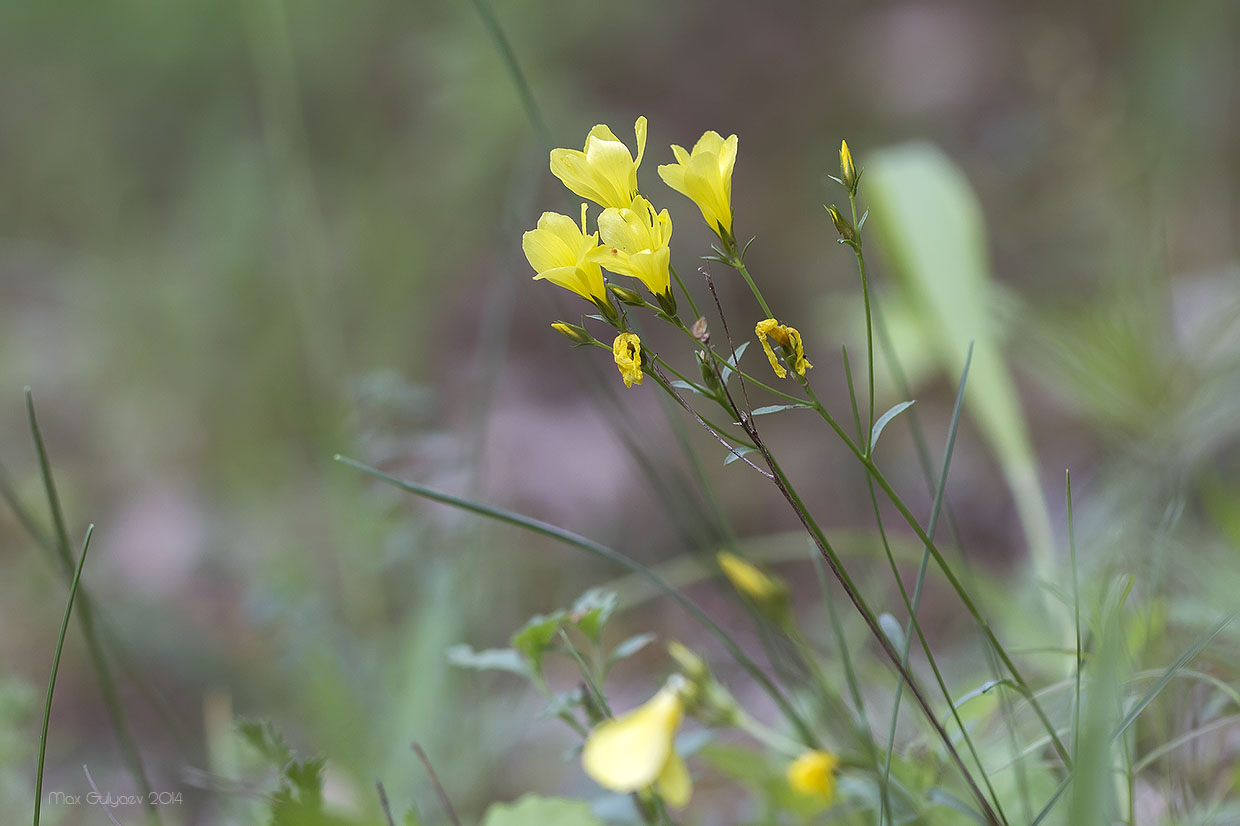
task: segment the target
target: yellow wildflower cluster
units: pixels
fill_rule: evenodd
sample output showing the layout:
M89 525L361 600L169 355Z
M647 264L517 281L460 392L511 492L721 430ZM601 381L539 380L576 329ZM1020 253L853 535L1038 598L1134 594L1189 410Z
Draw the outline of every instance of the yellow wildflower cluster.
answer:
M588 204L582 204L580 222L555 212L544 212L535 229L526 232L521 245L538 278L572 291L597 306L605 319L621 333L612 347L626 387L642 383L640 338L628 330L623 315L614 308L602 270L642 281L666 314L676 314L671 284L670 242L673 226L667 209L659 210L639 191L638 174L647 143L647 119L639 116L634 126L637 155L604 123L591 128L582 150L556 148L550 153L550 170L571 192L602 207L595 232L587 232ZM671 146L676 163L659 166L660 177L672 188L692 199L719 238L732 238L731 177L736 158L737 136L723 139L717 132L707 131L689 153L680 146ZM618 296L628 305L643 302L635 292L619 285L612 285ZM577 339L557 325L558 331Z

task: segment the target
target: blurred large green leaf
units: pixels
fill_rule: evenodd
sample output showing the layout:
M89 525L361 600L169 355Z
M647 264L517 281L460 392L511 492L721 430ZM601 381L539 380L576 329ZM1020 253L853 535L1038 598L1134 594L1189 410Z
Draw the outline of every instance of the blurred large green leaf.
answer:
M921 142L883 149L866 159L863 189L870 203L871 217L866 226L874 230L881 250L916 317L929 353L947 375L954 376L962 370L970 342L974 342L975 353L966 394L966 408L1000 463L1017 506L1028 546L1039 576L1052 579L1053 543L1048 510L1039 482L1030 436L1014 381L1001 352L1001 339L992 312L995 288L991 278L982 213L977 198L960 170L936 147Z

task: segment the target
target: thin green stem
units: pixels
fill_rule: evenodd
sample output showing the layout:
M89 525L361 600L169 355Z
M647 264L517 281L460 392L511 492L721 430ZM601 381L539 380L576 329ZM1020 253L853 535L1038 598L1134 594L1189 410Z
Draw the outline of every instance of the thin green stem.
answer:
M684 295L695 320L701 317L698 309L689 291L674 267L669 265L669 269L678 286ZM683 328L683 324L679 325Z
M530 86L521 68L511 44L499 23L492 8L487 0L474 0L474 5L488 33L501 56L508 72L516 87L528 120L534 127L541 141L548 150L553 146L550 130L534 97Z
M862 288L866 325L868 384L869 401L868 406L868 424L867 433L872 431L875 417L874 353L872 315L867 273L861 239L861 231L857 224L856 194L849 188L849 198L853 225L856 229L856 239L852 244L858 266ZM867 440L865 450L868 456L871 450Z
M1075 677L1075 688L1072 723L1073 741L1073 754L1076 755L1079 749L1080 731L1082 650L1080 607L1079 578L1075 538L1073 502L1071 488L1070 471L1065 471L1065 489L1070 559L1072 574L1076 654L1074 667Z
M123 760L141 792L148 821L157 825L160 821L153 798L151 785L146 775L137 746L128 725L115 683L94 622L94 612L88 595L84 591L77 615L103 702ZM38 459L54 530L55 541L54 545L66 576L70 575L74 567L66 521L54 477L49 454L38 423L31 388L25 387L25 394L28 422Z
M94 528L93 524L88 526L71 584L68 598L55 650L46 696L39 744L34 805L33 826L39 826L47 740L54 689L73 606L79 590L81 577Z
M1029 701L1041 723L1051 737L1055 749L1065 766L1071 767L1072 760L1045 711L1037 701L1030 686L997 637L971 595L933 541L871 458L860 449L824 407L804 377L797 378L810 397L812 406L845 444L872 477L922 543L942 571L956 594L1004 665L1021 692Z

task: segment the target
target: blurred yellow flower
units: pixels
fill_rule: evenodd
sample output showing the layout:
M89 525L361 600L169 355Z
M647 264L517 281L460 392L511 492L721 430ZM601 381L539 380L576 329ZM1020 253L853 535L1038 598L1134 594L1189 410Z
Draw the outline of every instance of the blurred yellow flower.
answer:
M668 186L692 200L698 207L710 228L721 236L731 233L733 219L731 207L732 174L736 159L738 140L736 134L724 139L715 131L706 131L694 146L691 153L676 144L671 147L678 163L658 166L658 173Z
M766 602L782 598L787 591L783 584L769 576L747 561L729 552L724 551L717 554L717 560L726 577L737 590L759 603Z
M621 333L615 339L613 343L614 360L627 387L642 384L643 374L641 367L641 342L638 335L631 333Z
M779 378L786 378L787 372L778 360L769 342L768 337L774 340L786 350L791 359L790 365L797 374L802 375L814 366L805 358L802 339L799 331L792 327L781 324L774 319L768 318L758 323L755 328L755 333L759 338L773 370Z
M637 155L635 160L628 147L604 124L595 125L588 134L583 151L558 148L550 152L550 170L572 192L606 207L624 208L630 204L638 192L637 171L643 157L647 133L647 121L644 116L638 118L635 124Z
M523 235L522 246L527 259L536 272L535 280L544 279L573 292L601 306L610 304L599 264L590 258L590 253L598 247L598 233L585 234L587 206L583 202L580 227L568 216L545 211L540 218L536 229L528 231Z
M839 763L838 758L833 754L819 750L806 751L789 764L786 771L787 780L792 789L803 795L816 798L825 803L829 803L835 797L836 783L835 773Z
M625 208L606 208L598 219L599 232L604 245L589 253L592 260L614 273L633 277L643 282L653 295L670 295L670 240L673 226L667 209L656 214L653 204L638 195Z
M629 793L643 790L653 785L665 802L678 809L688 804L692 789L691 780L686 766L674 749L674 736L684 716L684 707L681 692L684 679L675 674L657 694L643 705L614 719L603 722L593 730L587 739L582 754L583 767L588 775L603 787L616 792Z

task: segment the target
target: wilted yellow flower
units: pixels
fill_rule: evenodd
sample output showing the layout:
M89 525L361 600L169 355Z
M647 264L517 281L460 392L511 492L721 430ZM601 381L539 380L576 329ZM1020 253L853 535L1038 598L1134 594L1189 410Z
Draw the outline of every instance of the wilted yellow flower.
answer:
M591 260L600 264L611 272L636 278L644 283L655 296L670 295L670 239L673 227L667 209L656 213L652 203L638 195L624 208L607 208L598 218L599 233L604 244L590 253Z
M641 343L638 335L631 333L621 333L615 339L613 343L614 360L627 387L642 384L643 374L641 367Z
M630 204L638 192L637 171L643 157L647 133L647 122L644 116L638 118L635 124L637 155L636 160L626 145L616 137L608 126L601 124L594 126L588 134L583 151L558 148L550 152L550 170L572 192L606 207L624 208Z
M733 220L731 205L732 176L736 158L738 140L736 134L724 139L715 131L706 131L694 146L691 153L676 144L671 147L678 163L658 166L658 173L668 186L689 198L698 206L708 225L721 236L731 233Z
M842 141L839 154L840 156L841 180L850 193L855 193L857 181L857 171L849 148L846 141Z
M585 234L587 206L583 202L580 227L568 216L545 211L538 221L537 228L524 233L522 241L523 250L530 264L537 272L535 280L544 279L574 292L600 306L610 304L599 265L589 254L598 247L598 233Z
M779 378L786 378L787 372L778 360L769 342L768 337L786 349L791 359L791 366L796 373L803 376L813 365L805 358L802 339L799 331L792 327L781 324L774 319L768 318L758 323L755 328L755 332L759 339L774 371Z
M592 731L584 745L582 760L586 773L600 785L615 792L628 793L643 790L653 785L668 805L679 808L687 804L692 792L691 780L686 766L674 749L674 736L685 714L681 691L684 679L675 674L657 694L643 705L614 719L603 722Z
M835 755L821 750L812 750L804 753L789 764L786 771L787 780L792 789L803 795L816 798L825 803L829 803L834 798L836 786L835 774L839 761Z
M724 551L717 554L717 560L725 575L736 589L755 601L760 603L782 598L787 592L783 584L769 576L747 561L729 552Z

